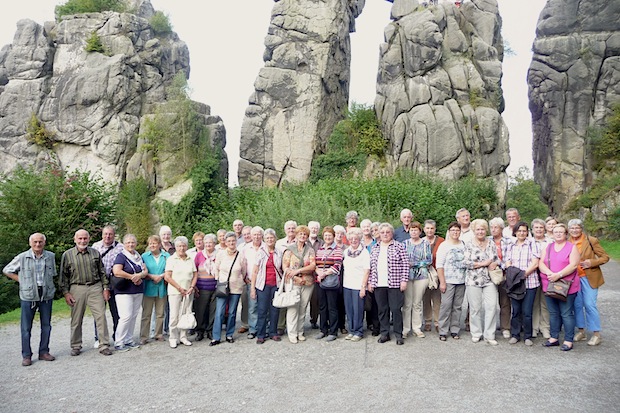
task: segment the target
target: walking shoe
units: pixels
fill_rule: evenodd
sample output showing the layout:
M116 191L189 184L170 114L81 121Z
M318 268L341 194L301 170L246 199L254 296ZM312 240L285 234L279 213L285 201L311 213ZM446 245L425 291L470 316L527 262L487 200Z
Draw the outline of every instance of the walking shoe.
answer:
M243 326L238 329L238 333L242 334L250 330L247 327Z
M256 334L254 333L250 333L247 335L247 339L252 339L256 338Z
M56 358L49 353L42 353L44 354L39 354L38 358L39 360L48 361L54 361L55 359Z
M343 329L340 329L341 334L343 334L344 335L349 333L347 329L345 328L341 328Z
M337 339L337 336L335 335L328 335L325 339L325 341L329 341L327 342L333 341Z
M132 342L125 344L125 345L131 349L136 349L140 348L140 345L132 341Z
M497 346L498 344L498 342L496 340L492 339L485 339L485 340L489 345L493 346Z
M105 347L99 351L99 353L105 356L111 356L113 354L111 350L107 347Z
M315 339L320 340L318 339L323 339L326 335L325 333L322 332L318 333L315 337Z
M472 342L474 343L478 343L480 341L480 337L472 337Z
M183 345L187 346L191 346L192 344L193 343L186 338L181 338L180 341Z
M215 346L220 344L220 340L214 340L210 342L209 346Z
M235 341L233 337L226 337L226 341L229 343L234 343L234 341Z
M563 351L569 351L573 349L573 345L569 346L566 344L562 344L560 348L562 352Z
M256 343L257 344L263 344L265 343L265 339L263 338L257 338Z
M126 352L130 350L130 347L129 347L125 345L115 345L114 349L118 352Z
M140 341L140 345L145 345L149 342L148 341L147 339L143 339L141 340Z
M281 337L278 335L274 335L276 336L272 336L271 339L272 340L278 342L282 341L281 340Z
M32 362L31 357L24 357L22 361L22 366L26 367L27 366L31 366L32 364Z
M519 340L517 338L513 337L511 337L509 341L509 344L514 344L518 343Z
M530 339L526 339L524 343L525 343L526 346L531 346L533 345L533 341Z
M424 331L430 332L432 328L430 323L426 323L424 326Z
M559 341L556 341L552 342L549 340L548 340L544 343L542 343L542 346L547 347L551 347L558 346L560 345Z
M551 339L550 332L548 331L544 331L542 332L543 338L544 338L548 340L550 337Z
M351 339L352 342L357 342L362 340L362 337L357 335L354 335Z
M198 333L197 331L196 337L196 341L202 341L204 338L204 333L203 331L199 331Z
M281 336L284 335L284 329L277 329L277 335Z
M511 336L510 331L508 330L504 330L503 329L502 334L505 339L509 339Z
M297 344L298 342L298 341L297 337L295 337L289 336L288 338L290 343L293 344Z
M298 341L306 341L306 337L302 334L298 335Z
M71 356L79 356L81 353L81 349L79 348L72 348L71 353L70 351Z
M585 341L587 340L587 336L585 332L586 331L579 331L575 334L573 342Z
M100 344L99 340L95 340L93 347L94 349L98 349L100 345Z
M590 346L594 346L599 345L602 341L601 337L596 335L593 335L587 344Z
M389 335L385 336L380 336L379 340L378 338L378 343L383 343L387 342L391 340Z
M319 327L317 323L316 322L312 322L311 325L311 329L319 329Z
M397 338L396 341L396 345L403 345L404 343L404 342L403 338Z
M354 335L350 333L351 334L348 334L345 338L345 340L351 340L354 336Z
M178 344L177 340L175 340L171 339L170 341L169 339L169 344L172 349L177 348Z
M417 338L425 338L425 334L421 331L416 331L414 332Z

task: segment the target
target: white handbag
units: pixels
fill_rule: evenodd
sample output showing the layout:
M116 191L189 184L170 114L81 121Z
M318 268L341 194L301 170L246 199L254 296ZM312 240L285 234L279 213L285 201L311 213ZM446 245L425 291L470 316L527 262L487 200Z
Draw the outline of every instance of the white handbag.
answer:
M437 289L439 285L438 275L436 269L431 265L429 265L427 269L428 269L428 277L429 281L428 288L432 290Z
M181 311L181 315L178 321L177 326L178 329L187 330L194 329L197 324L194 312L191 311L191 308L187 308L187 304L189 301L188 296L184 296L182 300Z
M299 303L301 298L299 289L294 289L293 284L292 277L289 283L282 280L280 286L274 295L273 301L272 303L274 307L279 308L285 308L293 306Z

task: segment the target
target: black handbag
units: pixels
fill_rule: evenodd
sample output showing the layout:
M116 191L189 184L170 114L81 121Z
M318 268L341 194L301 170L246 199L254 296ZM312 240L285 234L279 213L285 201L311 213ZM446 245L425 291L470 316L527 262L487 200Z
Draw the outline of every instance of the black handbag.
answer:
M217 298L226 298L228 297L230 293L229 282L232 271L233 268L239 253L237 250L237 252L230 268L228 279L224 282L222 282L218 281L216 285L215 296Z
M112 275L110 278L110 288L117 291L124 291L128 289L131 281L125 278L119 277Z
M339 274L329 274L321 280L319 284L320 288L328 290L332 290L337 289L340 287L340 283Z

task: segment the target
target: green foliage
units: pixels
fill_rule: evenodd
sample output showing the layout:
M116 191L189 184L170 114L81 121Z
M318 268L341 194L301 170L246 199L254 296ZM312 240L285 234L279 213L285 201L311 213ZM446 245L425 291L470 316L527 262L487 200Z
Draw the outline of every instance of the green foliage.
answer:
M620 104L613 105L612 114L606 120L606 124L601 128L590 128L587 133L587 140L594 159L594 168L599 170L609 164L614 168L616 163L620 160Z
M617 261L620 261L620 241L614 240L600 240L601 245L609 255L611 258Z
M607 236L611 239L616 240L620 240L620 205L612 212L608 220L607 232ZM620 248L618 251L620 252Z
M326 153L316 157L313 163L310 175L310 181L315 182L321 179L337 176L351 176L354 172L363 170L367 156L383 157L388 142L383 138L379 123L373 107L361 104L353 103L347 112L346 118L336 124L333 131L328 140Z
M85 13L99 12L108 11L123 12L127 10L127 3L123 0L68 0L63 4L55 6L55 16L58 21L62 16Z
M583 194L572 200L567 208L568 212L577 211L581 208L590 208L602 199L614 191L620 191L620 174L617 174L609 176L606 175L600 176L597 180L593 182L592 186L586 190Z
M170 22L169 16L161 11L156 11L154 15L150 18L149 23L152 29L156 35L166 35L172 32L172 26Z
M52 304L52 314L53 320L59 318L64 318L70 316L71 312L71 307L68 306L64 298L59 298L61 299L54 300ZM11 311L5 312L0 309L0 326L8 324L19 324L21 317L21 309L17 308ZM18 284L10 280L8 280L16 286ZM1 292L2 288L0 285L0 290ZM19 306L19 299L17 304ZM0 292L0 296L2 293Z
M150 206L153 194L151 189L144 178L139 178L134 180L125 182L118 193L117 212L116 216L118 231L119 234L131 233L136 235L138 243L138 250L142 250L146 248L148 238L152 233L151 210Z
M474 109L484 104L484 98L482 97L482 93L480 89L470 89L469 92L469 102L472 107Z
M534 218L544 218L549 215L549 207L541 200L541 189L539 185L534 182L530 170L526 167L522 167L514 174L509 176L508 190L506 196L506 204L507 208L517 208L522 219L527 223L531 223Z
M26 128L27 133L26 137L28 141L37 145L43 147L50 149L54 147L56 143L54 133L48 130L45 126L37 117L35 113L32 113L31 117L28 124Z
M93 31L88 39L85 47L85 51L88 52L93 52L104 53L105 51L104 47L99 36L96 31Z

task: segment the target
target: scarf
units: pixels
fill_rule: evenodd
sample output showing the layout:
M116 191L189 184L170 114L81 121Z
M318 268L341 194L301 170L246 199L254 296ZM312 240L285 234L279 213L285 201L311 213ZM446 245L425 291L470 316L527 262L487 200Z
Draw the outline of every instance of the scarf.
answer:
M141 256L138 252L134 252L133 254L125 249L123 249L122 253L127 259L132 267L134 271L134 274L142 271L143 265L143 261Z

